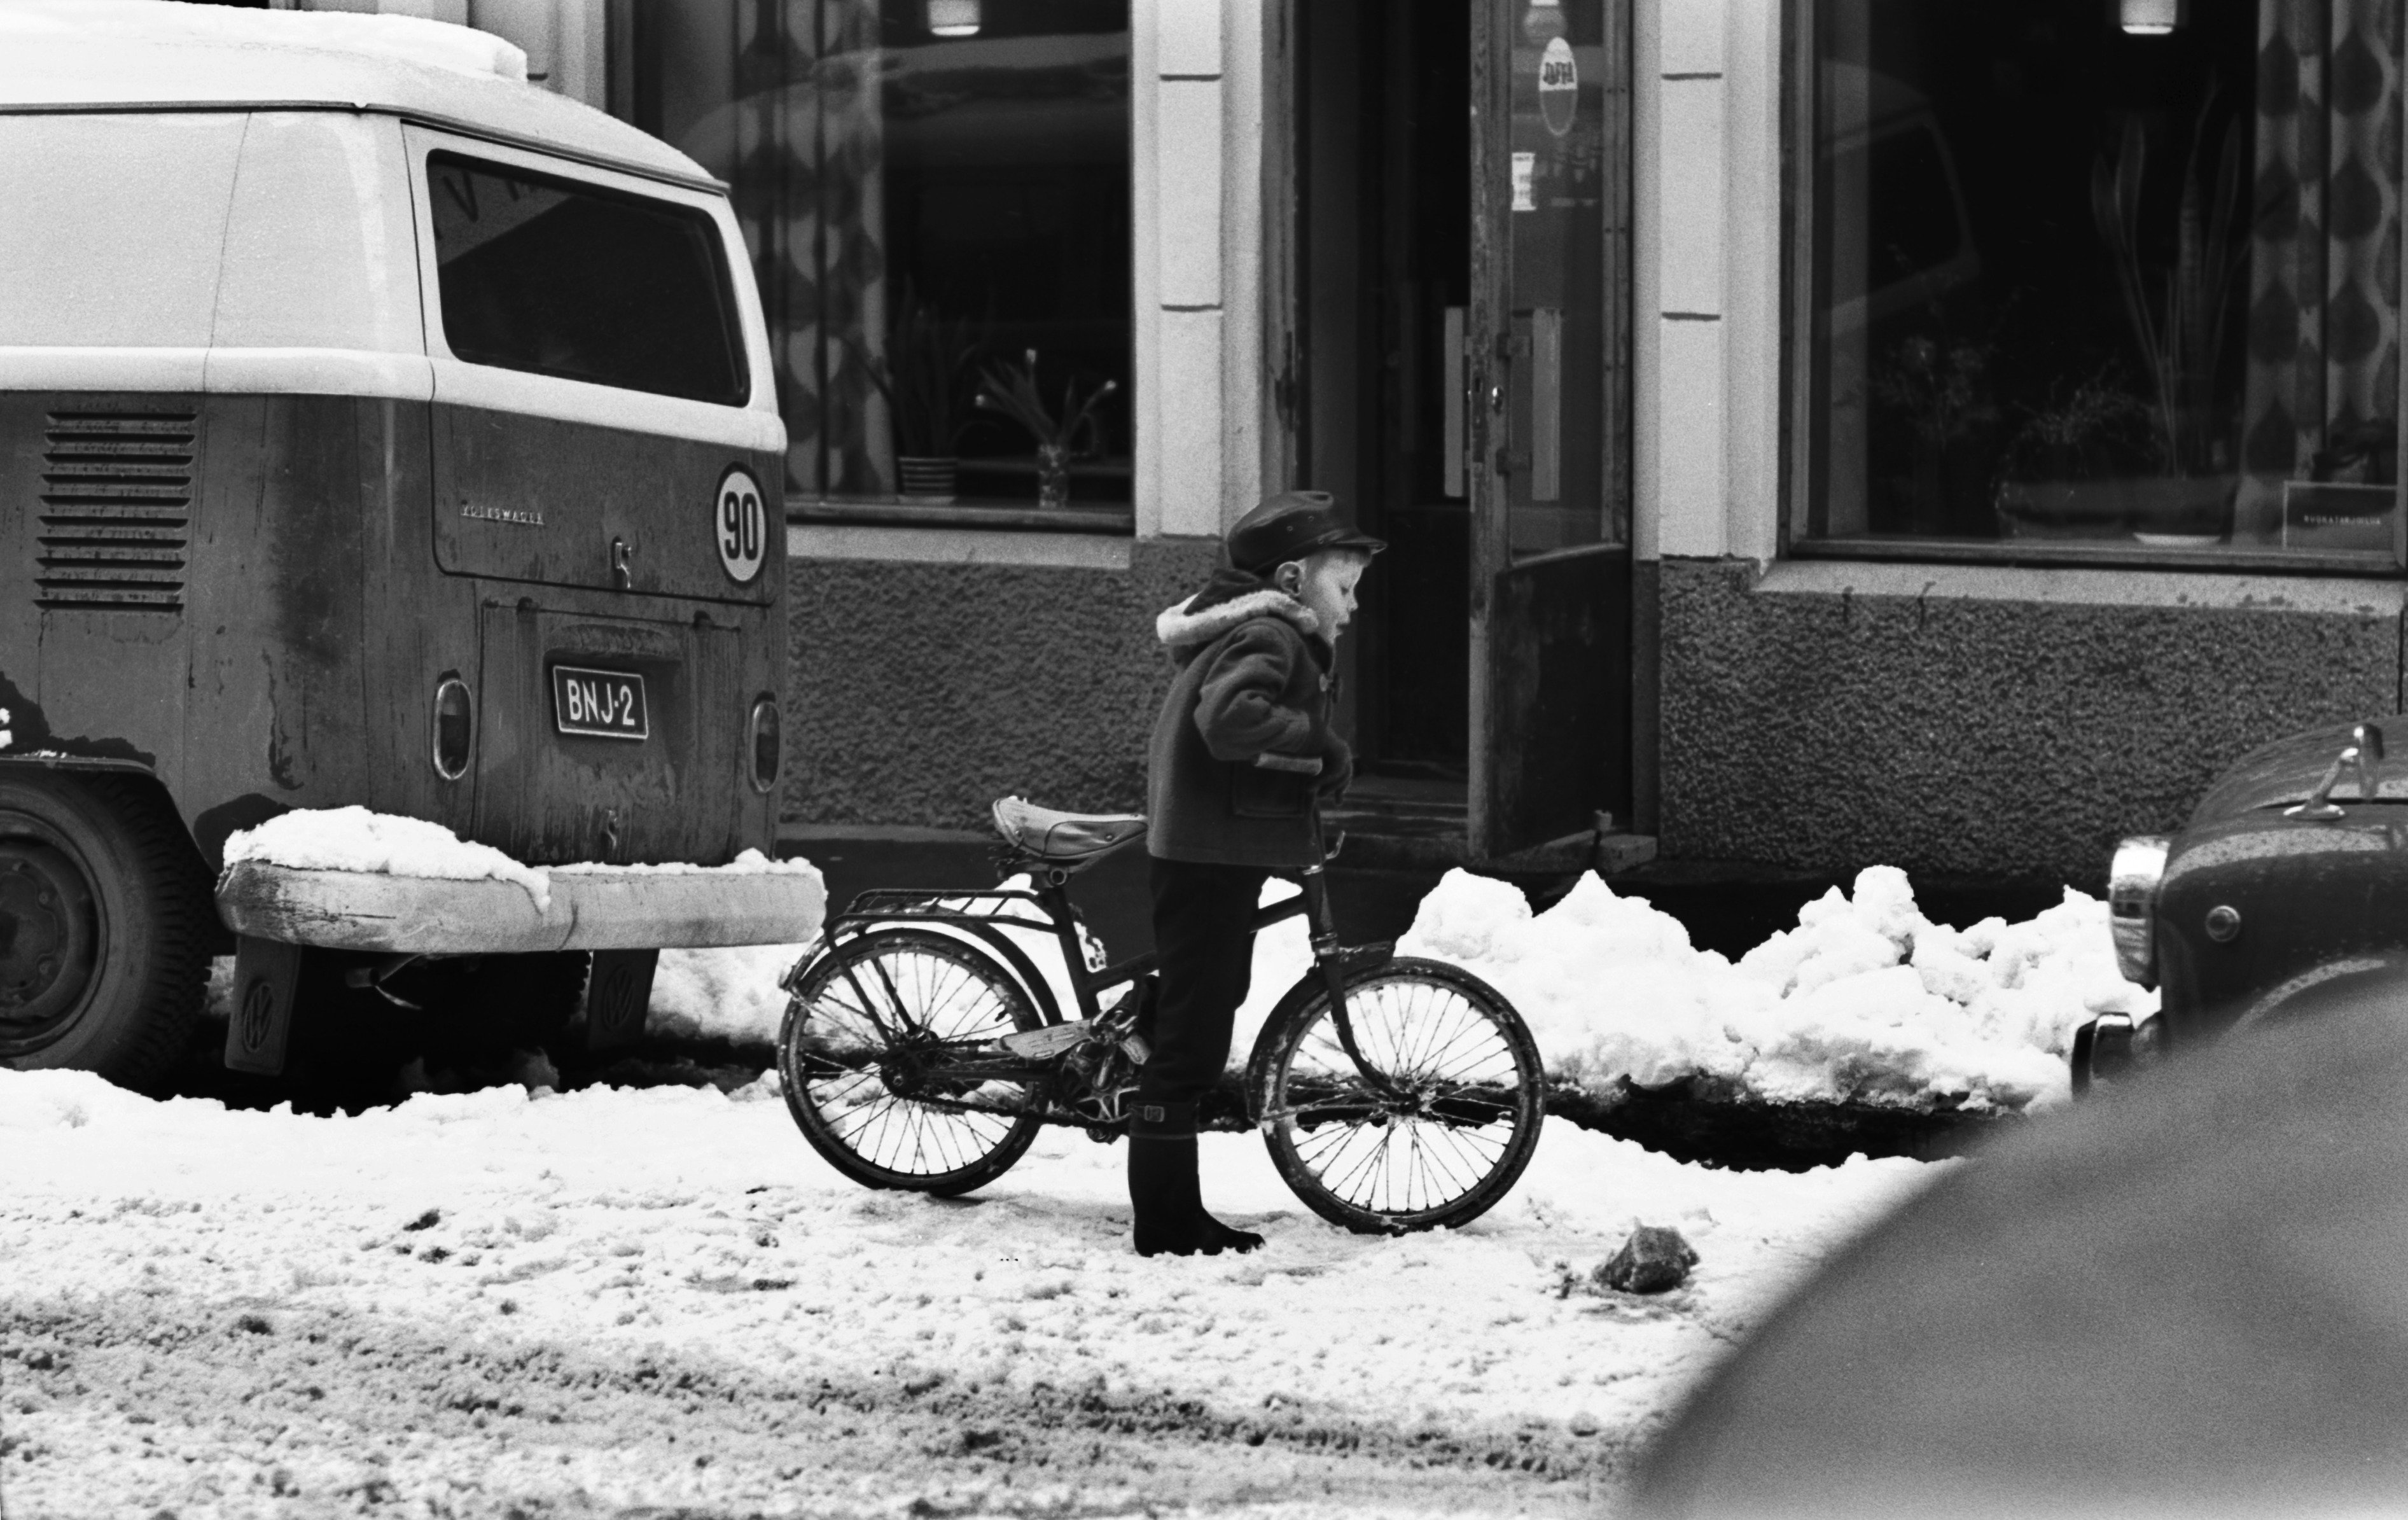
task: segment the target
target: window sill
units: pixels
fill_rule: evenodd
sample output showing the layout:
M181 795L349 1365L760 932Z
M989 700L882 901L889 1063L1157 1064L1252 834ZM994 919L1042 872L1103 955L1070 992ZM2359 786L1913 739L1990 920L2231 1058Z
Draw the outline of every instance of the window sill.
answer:
M2025 567L2079 567L2215 573L2400 578L2401 568L2390 554L2373 552L2282 550L2232 546L2179 549L2102 540L1963 540L1897 538L1835 538L1795 540L1786 547L1787 557L1799 559L1954 564Z
M788 523L801 524L846 524L899 527L998 529L1030 532L1134 536L1134 509L1125 507L1076 505L1059 509L993 506L933 505L859 500L835 501L812 498L789 498L784 506Z

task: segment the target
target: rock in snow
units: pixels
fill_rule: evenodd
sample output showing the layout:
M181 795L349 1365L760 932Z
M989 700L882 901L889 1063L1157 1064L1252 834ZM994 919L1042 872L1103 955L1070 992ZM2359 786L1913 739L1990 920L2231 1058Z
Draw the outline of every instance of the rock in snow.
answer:
M1665 1292L1682 1284L1699 1259L1698 1253L1675 1228L1641 1225L1635 1227L1613 1256L1599 1266L1594 1277L1598 1285L1613 1290L1643 1295Z

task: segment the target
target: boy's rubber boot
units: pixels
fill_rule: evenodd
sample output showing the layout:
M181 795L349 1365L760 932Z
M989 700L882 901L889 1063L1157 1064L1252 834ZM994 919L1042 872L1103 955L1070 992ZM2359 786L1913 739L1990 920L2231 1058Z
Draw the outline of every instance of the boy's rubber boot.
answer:
M1218 1243L1207 1249L1207 1255L1225 1249L1236 1254L1245 1254L1259 1248L1265 1243L1265 1238L1259 1233L1240 1229L1221 1222L1203 1209L1199 1199L1195 1210L1199 1228Z
M1229 1227L1205 1212L1200 1204L1194 1104L1139 1103L1130 1120L1128 1179L1133 1212L1134 1242L1139 1255L1217 1255L1225 1251L1249 1252L1264 1243L1260 1235Z

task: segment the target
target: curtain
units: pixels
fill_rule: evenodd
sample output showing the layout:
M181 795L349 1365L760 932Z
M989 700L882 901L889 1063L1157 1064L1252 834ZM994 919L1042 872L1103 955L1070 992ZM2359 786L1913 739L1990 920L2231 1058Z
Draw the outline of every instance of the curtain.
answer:
M2243 453L2251 489L2244 493L2242 532L2271 530L2283 479L2306 479L2325 456L2396 422L2401 340L2401 0L2259 0L2255 168Z
M879 0L733 0L725 13L733 99L700 118L679 144L729 181L763 297L788 440L788 489L808 495L886 495L896 489L896 468L885 404L868 377L867 362L883 351L887 331L883 136Z

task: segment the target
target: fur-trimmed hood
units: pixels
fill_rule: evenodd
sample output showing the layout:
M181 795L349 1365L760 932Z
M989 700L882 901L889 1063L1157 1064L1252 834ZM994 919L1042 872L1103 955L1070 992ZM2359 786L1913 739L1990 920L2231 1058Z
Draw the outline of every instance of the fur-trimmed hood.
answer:
M1320 636L1319 619L1307 606L1257 575L1224 567L1216 571L1202 592L1160 612L1156 622L1157 639L1175 654L1187 655L1253 619L1268 616L1284 619L1309 638Z

